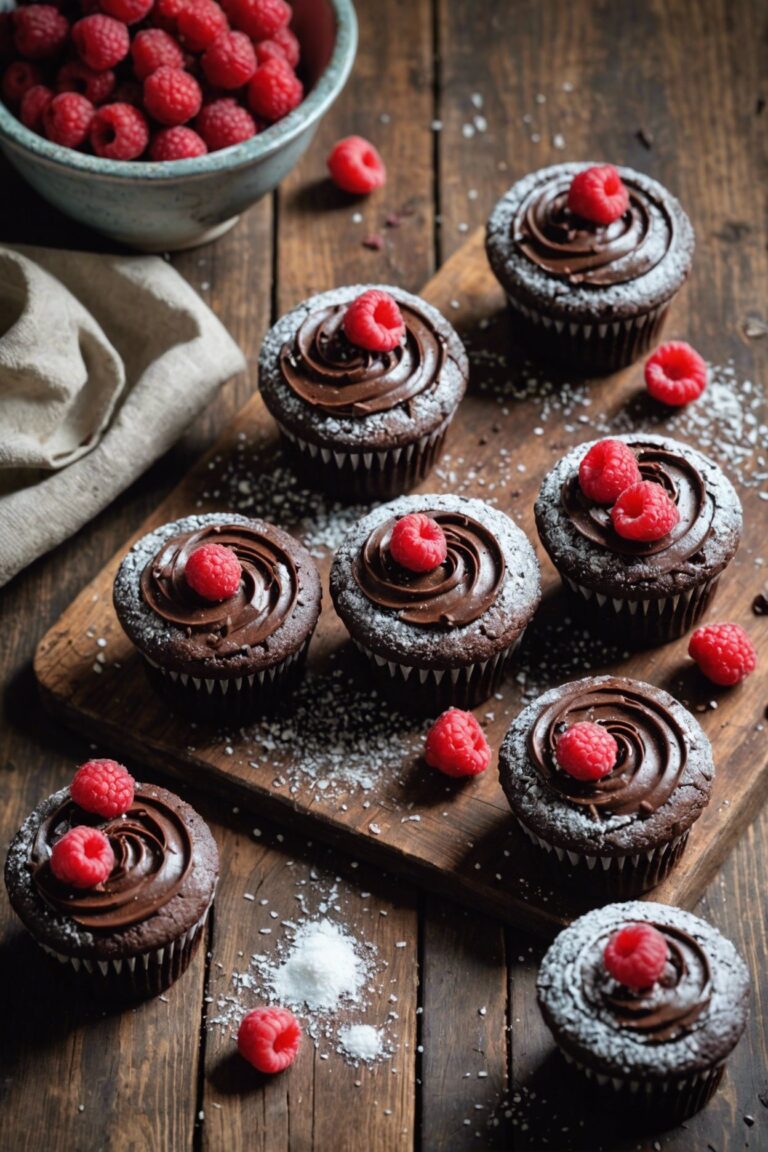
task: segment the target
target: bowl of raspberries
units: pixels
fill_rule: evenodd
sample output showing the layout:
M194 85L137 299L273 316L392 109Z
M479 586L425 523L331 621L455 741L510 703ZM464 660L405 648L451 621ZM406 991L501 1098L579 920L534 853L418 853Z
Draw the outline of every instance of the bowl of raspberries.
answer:
M53 0L41 3L23 1L10 11L0 11L0 149L37 192L56 207L122 243L146 251L169 251L202 244L223 233L247 207L277 186L307 148L322 117L342 89L353 64L357 43L357 24L351 0L193 0Z

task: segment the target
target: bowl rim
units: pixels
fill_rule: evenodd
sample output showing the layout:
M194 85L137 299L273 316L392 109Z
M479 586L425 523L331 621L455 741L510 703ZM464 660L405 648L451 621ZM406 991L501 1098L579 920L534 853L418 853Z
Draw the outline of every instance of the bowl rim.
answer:
M182 177L202 177L226 171L232 172L273 155L318 121L344 87L354 63L358 39L358 24L352 0L328 0L336 21L336 37L330 60L314 87L300 105L282 120L245 142L198 157L174 161L118 161L86 154L53 143L24 126L4 103L0 100L0 146L31 153L38 159L68 171L110 180L149 180L155 183L177 180Z

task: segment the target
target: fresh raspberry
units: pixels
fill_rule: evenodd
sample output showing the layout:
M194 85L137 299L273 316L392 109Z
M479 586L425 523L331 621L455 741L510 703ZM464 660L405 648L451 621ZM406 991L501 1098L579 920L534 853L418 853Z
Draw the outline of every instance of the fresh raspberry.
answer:
M150 148L150 160L157 162L167 162L197 157L206 154L208 150L205 142L198 134L190 128L185 126L178 126L160 130L153 138Z
M388 293L373 289L362 294L349 304L344 315L343 330L349 341L356 346L371 351L387 352L392 350L401 343L405 329L402 315L396 302Z
M195 128L204 141L210 151L217 151L244 142L256 134L257 126L253 118L247 110L230 97L218 99L203 107L195 123Z
M640 481L625 489L618 497L610 512L611 520L615 531L623 538L638 541L656 541L667 535L679 521L679 512L676 505L661 484L650 481Z
M435 520L422 513L415 512L404 516L396 522L392 530L389 547L390 553L395 562L409 571L420 573L433 571L445 561L447 554L447 541L442 528Z
M207 80L212 86L227 90L242 87L251 79L257 67L256 56L252 43L243 32L226 32L219 36L207 50L202 58L202 68Z
M361 195L369 193L385 184L386 180L386 170L381 157L373 145L360 136L349 136L338 141L327 158L327 166L333 181L340 189L349 193Z
M613 771L618 757L618 746L616 740L606 728L599 724L587 721L580 721L567 728L556 737L555 755L558 766L575 779L583 781L599 780Z
M650 987L660 978L668 961L669 951L665 938L659 930L649 923L627 924L611 937L604 950L603 957L606 970L618 982L628 988L641 989Z
M72 800L85 811L110 819L127 812L133 802L135 781L124 766L111 759L95 759L85 763L76 771L70 786Z
M195 0L182 8L177 18L177 27L180 40L186 48L195 53L203 52L212 45L217 38L229 29L228 20L220 5L213 0Z
M260 41L273 37L278 30L287 24L291 16L291 10L285 0L222 0L223 7L231 22L235 27L244 32L254 41Z
M233 596L239 587L242 571L240 561L232 549L216 543L203 544L193 551L186 563L185 574L187 582L194 592L205 599L214 602L222 601Z
M152 9L154 0L99 0L99 6L103 12L127 25L138 23L144 19Z
M4 102L14 109L19 104L26 92L42 83L42 74L36 66L26 61L19 60L9 64L3 73L0 88Z
M303 85L286 60L276 57L268 60L257 68L249 83L247 92L249 105L252 111L257 117L270 123L275 122L287 115L300 104L303 98Z
M169 126L181 125L193 118L199 112L202 102L202 94L198 83L192 76L180 69L166 66L161 66L145 79L143 88L144 104L147 112L162 124Z
M126 25L104 14L94 14L77 21L72 28L72 38L79 55L86 65L96 71L102 71L113 68L129 54L130 38Z
M636 456L628 445L618 440L607 439L598 442L591 447L583 458L579 466L579 485L586 498L599 504L611 505L626 488L641 481L642 477Z
M485 771L491 762L491 750L484 733L473 714L456 708L450 708L433 723L427 735L425 749L426 763L452 778L478 775Z
M114 853L106 835L97 829L86 825L79 825L64 834L53 847L50 859L50 867L55 877L67 885L77 888L91 888L106 881L115 865Z
M96 155L113 160L134 160L139 158L146 149L149 142L149 128L145 117L139 109L128 103L112 103L97 110L92 121L90 136L91 144Z
M703 626L695 630L690 639L688 651L705 676L715 684L723 686L732 686L744 679L754 671L757 663L757 653L749 636L741 626L735 623L722 623Z
M43 115L54 96L53 91L44 85L35 85L25 93L22 99L19 112L19 118L26 127L42 134L43 126Z
M39 60L48 59L59 53L65 44L69 34L69 22L53 5L41 4L33 4L16 9L13 14L14 33L13 38L14 45L19 54L30 60Z
M94 108L90 101L80 94L67 92L56 95L45 110L43 116L43 125L46 137L54 143L71 148L78 148L87 138L94 112Z
M156 0L151 15L151 21L158 27L170 33L176 34L178 17L188 0Z
M182 68L184 64L184 54L178 42L168 33L159 28L147 28L138 32L131 43L131 54L134 73L139 80L143 81L161 66Z
M240 1055L262 1073L280 1073L292 1064L300 1048L302 1034L297 1020L288 1009L276 1008L258 1008L248 1012L241 1022L238 1031L237 1044Z
M706 388L708 376L706 362L688 343L681 341L671 341L658 347L646 362L644 372L647 390L653 398L671 407L682 406L698 398Z
M617 170L609 164L589 168L578 173L572 180L568 194L568 207L570 211L581 218L600 225L608 225L617 220L625 213L629 205L629 196Z
M272 34L268 42L276 45L281 49L292 68L297 69L300 59L300 45L296 36L287 25L284 25Z
M103 104L108 100L114 91L116 79L114 71L109 69L99 72L95 71L80 61L74 60L66 63L58 70L56 81L57 92L76 92L83 95L95 105Z

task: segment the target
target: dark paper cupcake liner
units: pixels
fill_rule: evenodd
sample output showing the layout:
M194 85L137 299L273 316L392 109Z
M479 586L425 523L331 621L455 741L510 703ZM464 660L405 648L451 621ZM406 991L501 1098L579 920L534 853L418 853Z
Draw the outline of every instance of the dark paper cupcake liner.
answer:
M450 707L470 709L482 703L499 690L503 681L507 665L522 640L524 630L513 644L501 650L487 660L452 669L423 668L389 661L355 641L355 645L366 658L376 683L387 697L403 711L424 714L437 714Z
M719 582L719 575L686 592L673 596L654 599L624 599L611 597L579 584L560 573L565 585L576 598L582 610L586 607L598 626L606 628L618 643L634 647L652 646L678 639L694 627L712 602Z
M143 664L150 682L174 709L194 719L202 719L217 723L233 724L242 723L271 709L295 688L303 673L311 635L302 646L281 662L252 674L217 678L197 678L185 673L164 669L144 655Z
M285 444L307 484L324 489L340 500L348 503L386 501L408 491L423 481L436 463L442 453L451 417L436 429L405 446L369 452L334 451L304 440L279 424Z
M689 835L688 829L674 839L663 843L650 850L619 856L582 854L552 844L542 838L517 817L518 824L527 837L548 859L549 866L557 875L560 883L574 883L583 892L593 888L601 902L628 899L648 891L662 882L678 862L686 846Z
M596 323L582 323L555 318L534 310L508 295L508 301L526 339L550 360L555 360L576 371L588 374L607 374L628 365L650 350L657 342L669 308L670 301L632 318Z

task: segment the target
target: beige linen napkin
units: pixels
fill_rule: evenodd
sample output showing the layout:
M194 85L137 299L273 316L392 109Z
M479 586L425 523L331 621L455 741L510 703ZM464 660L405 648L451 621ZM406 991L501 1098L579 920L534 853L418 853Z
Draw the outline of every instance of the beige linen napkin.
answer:
M244 356L222 325L181 276L160 258L103 255L6 245L0 248L0 586L33 560L81 528L170 447L228 378L245 367Z

